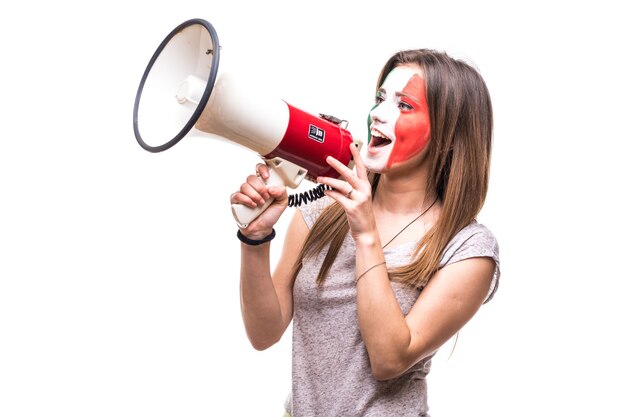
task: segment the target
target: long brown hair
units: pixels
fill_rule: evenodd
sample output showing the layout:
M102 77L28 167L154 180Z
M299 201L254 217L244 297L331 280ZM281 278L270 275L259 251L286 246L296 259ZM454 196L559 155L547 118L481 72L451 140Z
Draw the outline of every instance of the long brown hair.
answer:
M483 79L475 68L463 61L452 58L444 52L426 49L398 51L385 64L378 78L377 91L391 70L400 65L417 64L424 73L431 128L431 137L427 156L430 160L430 171L428 175L427 192L438 197L443 205L437 221L418 243L411 263L389 271L390 279L417 287L424 286L439 267L440 260L449 241L463 228L474 220L483 206L487 193L492 142L493 121L492 108L489 92ZM330 269L349 230L347 219L344 211L338 203L333 203L322 212L308 235L293 271L295 277L302 266L303 259L319 254L325 247L329 248L317 278L318 285L322 284ZM370 174L369 178L373 197L381 174Z

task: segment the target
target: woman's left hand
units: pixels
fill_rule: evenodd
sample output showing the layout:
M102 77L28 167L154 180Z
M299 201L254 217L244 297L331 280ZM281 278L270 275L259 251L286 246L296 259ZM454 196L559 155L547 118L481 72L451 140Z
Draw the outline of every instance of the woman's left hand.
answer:
M351 144L350 148L354 162L355 170L352 170L333 157L328 156L326 162L339 173L344 180L327 177L317 177L316 182L330 186L332 189L326 191L326 194L342 206L346 213L353 238L357 241L362 238L375 239L377 235L377 230L374 216L372 208L372 190L368 178L367 170L361 157L358 149L355 144Z

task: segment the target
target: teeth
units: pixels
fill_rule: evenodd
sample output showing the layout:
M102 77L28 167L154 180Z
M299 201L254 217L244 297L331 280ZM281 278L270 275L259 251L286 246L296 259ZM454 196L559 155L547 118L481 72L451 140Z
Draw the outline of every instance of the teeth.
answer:
M386 136L382 134L382 133L377 130L373 129L371 129L371 136L372 136L388 140L391 140Z
M370 146L375 147L380 147L385 146L393 142L392 141L392 140L386 136L376 129L375 128L371 128L370 132L372 139L371 143L370 141Z

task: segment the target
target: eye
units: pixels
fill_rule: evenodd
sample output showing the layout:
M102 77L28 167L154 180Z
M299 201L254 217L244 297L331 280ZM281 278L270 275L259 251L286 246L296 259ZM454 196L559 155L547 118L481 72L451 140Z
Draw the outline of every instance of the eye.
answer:
M410 111L414 109L414 107L407 103L403 101L401 101L398 103L398 107L403 111Z
M376 93L375 99L375 103L378 104L382 103L385 99L384 94L380 91Z

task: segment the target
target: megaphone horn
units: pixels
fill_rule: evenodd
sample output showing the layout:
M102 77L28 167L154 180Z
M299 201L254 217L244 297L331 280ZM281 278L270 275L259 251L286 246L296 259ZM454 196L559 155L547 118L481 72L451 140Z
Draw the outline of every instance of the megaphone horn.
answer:
M346 165L352 164L349 146L353 142L360 146L362 142L354 140L347 128L347 122L327 115L314 116L291 105L280 99L268 100L266 94L253 94L254 88L227 73L218 73L220 47L216 31L208 21L201 19L191 19L179 25L161 42L145 70L136 95L133 117L134 133L139 144L149 152L159 152L171 148L192 130L218 136L258 153L270 168L270 178L265 182L269 185L283 185L296 189L304 178L314 181L317 176L338 177L338 173L325 163L327 156L332 156ZM252 209L239 204L232 204L232 212L239 227L245 228L272 203L271 198L263 206Z

